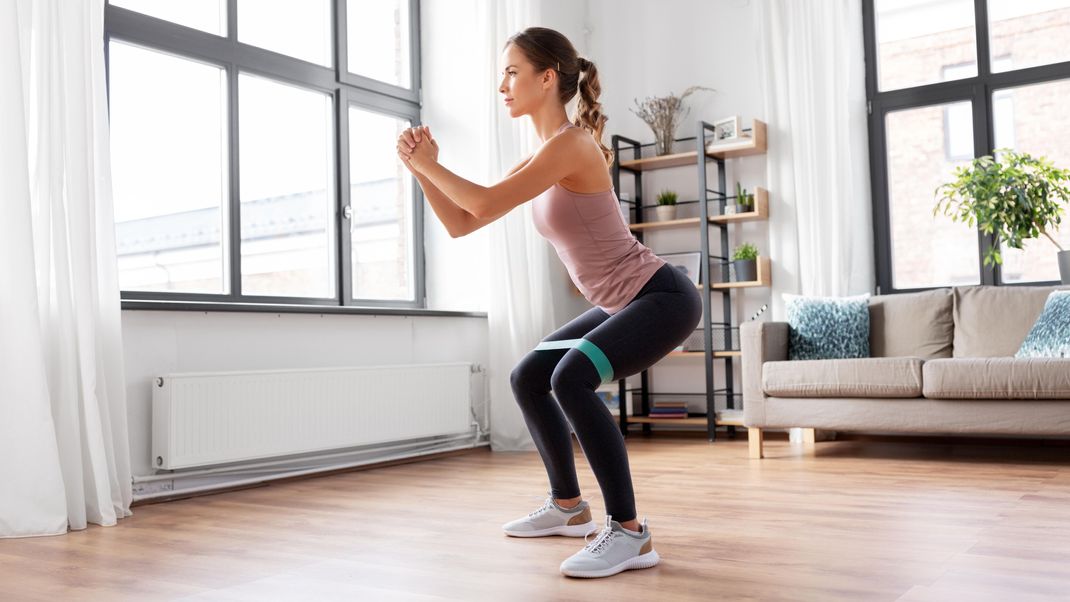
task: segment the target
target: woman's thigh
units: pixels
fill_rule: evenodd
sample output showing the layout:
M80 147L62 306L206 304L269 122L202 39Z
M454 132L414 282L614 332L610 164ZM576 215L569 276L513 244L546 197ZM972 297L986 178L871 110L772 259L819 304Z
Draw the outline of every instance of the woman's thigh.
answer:
M527 385L527 388L548 389L552 373L568 349L549 349L531 350L521 359L513 373L514 385L521 384ZM560 341L583 338L588 333L610 318L609 314L597 307L592 307L542 339L543 342Z
M658 288L636 298L624 308L583 336L596 345L605 355L613 370L613 381L638 373L651 366L681 344L696 328L702 315L701 295L684 275L678 275L676 286Z

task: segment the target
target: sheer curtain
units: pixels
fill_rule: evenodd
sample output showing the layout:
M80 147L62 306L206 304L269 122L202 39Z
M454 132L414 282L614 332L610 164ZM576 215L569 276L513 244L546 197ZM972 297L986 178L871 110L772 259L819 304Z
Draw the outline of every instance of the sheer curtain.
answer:
M65 534L69 529L85 529L88 523L115 525L118 519L130 515L131 482L110 173L103 43L103 0L0 0L0 177L0 283L0 448L0 538Z
M790 0L758 0L756 5L759 33L760 65L770 143L767 166L771 205L769 231L772 266L772 318L784 320L783 292L813 295L845 295L872 292L875 283L868 161L868 146L861 5L857 0L825 0L818 2L801 2Z
M534 228L529 201L488 226L490 296L488 307L489 348L490 442L493 451L531 450L535 448L511 389L510 373L519 360L555 328L551 288L550 245ZM486 182L497 182L518 162L536 149L538 144L528 117L513 120L501 104L498 62L503 45L511 34L540 22L536 3L528 0L501 2L494 0L480 0L477 4L483 38L486 43L485 62L481 67L486 76L485 140L488 146Z

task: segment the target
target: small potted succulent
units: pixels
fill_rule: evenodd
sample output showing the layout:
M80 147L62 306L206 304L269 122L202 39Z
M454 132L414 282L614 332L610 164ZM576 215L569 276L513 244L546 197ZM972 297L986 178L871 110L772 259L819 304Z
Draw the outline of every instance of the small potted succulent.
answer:
M733 253L732 261L736 279L737 282L753 281L757 280L757 263L758 251L756 247L748 242L741 245L737 246Z
M657 206L655 209L658 221L666 221L675 219L676 213L677 192L665 189L661 191L657 197Z
M1070 170L1057 168L1044 157L1035 157L1008 149L998 149L995 157L988 155L974 159L970 164L956 168L953 181L940 185L935 192L939 199L933 210L934 216L941 211L953 221L962 221L988 235L995 235L995 244L987 250L983 265L1002 264L1001 247L1022 249L1023 241L1045 236L1060 250L1057 256L1062 284L1070 284L1070 250L1063 249L1050 232L1059 228L1064 210L1062 206L1070 202Z
M737 180L736 187L736 199L737 211L741 213L750 212L754 210L754 193L748 193Z

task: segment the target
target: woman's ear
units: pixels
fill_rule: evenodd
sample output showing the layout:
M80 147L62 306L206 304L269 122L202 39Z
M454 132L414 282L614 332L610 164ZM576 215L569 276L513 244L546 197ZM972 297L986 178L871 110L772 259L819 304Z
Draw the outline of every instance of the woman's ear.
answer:
M552 87L555 76L555 71L552 69L547 69L543 75L543 83L544 91Z

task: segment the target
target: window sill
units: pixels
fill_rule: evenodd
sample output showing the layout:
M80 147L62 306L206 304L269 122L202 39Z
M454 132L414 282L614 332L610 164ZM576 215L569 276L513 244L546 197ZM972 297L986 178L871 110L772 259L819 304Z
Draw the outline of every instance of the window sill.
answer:
M144 310L236 312L291 313L385 315L487 318L487 312L450 310L438 310L413 308L373 307L288 304L260 303L230 303L187 301L168 301L134 300L122 299L121 310Z

